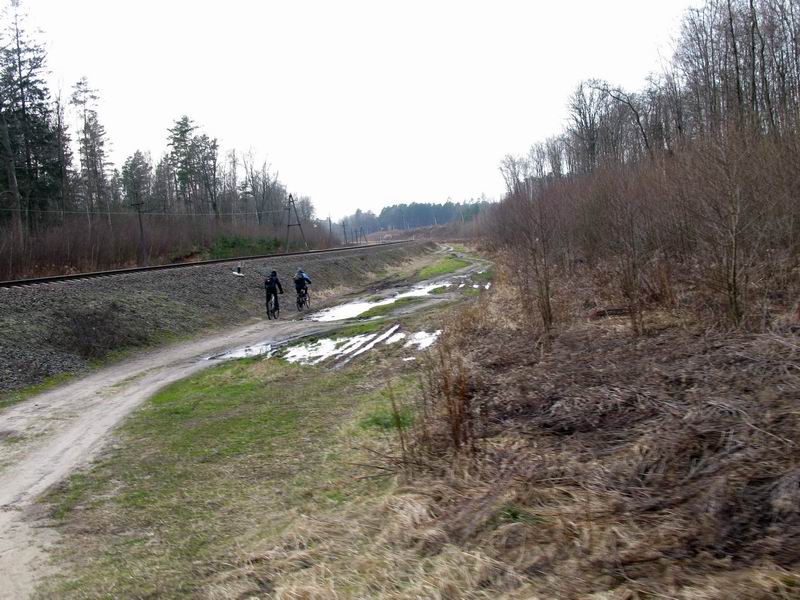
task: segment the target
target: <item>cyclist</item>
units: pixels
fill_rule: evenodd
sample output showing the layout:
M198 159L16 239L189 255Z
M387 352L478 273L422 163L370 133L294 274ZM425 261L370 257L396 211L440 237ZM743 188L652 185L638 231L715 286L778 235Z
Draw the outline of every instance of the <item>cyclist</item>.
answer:
M298 269L298 270L294 277L294 283L298 299L298 300L307 294L307 286L311 284L311 280L307 274L302 269Z
M273 270L266 278L264 284L266 295L266 305L268 311L269 302L271 297L274 297L274 302L275 310L279 309L278 293L283 294L282 286L275 270Z

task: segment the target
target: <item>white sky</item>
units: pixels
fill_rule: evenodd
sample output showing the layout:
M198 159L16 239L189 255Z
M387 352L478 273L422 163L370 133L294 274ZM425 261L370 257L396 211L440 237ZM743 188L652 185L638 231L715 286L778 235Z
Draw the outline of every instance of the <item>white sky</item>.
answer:
M359 208L379 211L382 206L399 202L460 200L481 195L498 198L503 186L497 165L505 153L525 153L531 144L560 131L566 120L566 99L581 79L599 77L635 90L669 56L680 18L691 0L425 1L321 1L28 0L29 29L42 28L53 81L67 96L74 81L84 74L101 95L100 117L113 144L112 159L119 166L136 148L151 152L155 161L166 148L166 131L175 118L187 113L210 135L219 139L223 149L252 150L272 164L291 193L310 195L320 216L338 218Z

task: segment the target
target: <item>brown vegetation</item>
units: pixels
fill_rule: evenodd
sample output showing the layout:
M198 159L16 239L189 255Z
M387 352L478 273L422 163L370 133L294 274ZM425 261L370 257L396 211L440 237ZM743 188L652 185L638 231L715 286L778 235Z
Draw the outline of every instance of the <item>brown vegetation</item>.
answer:
M797 3L793 0L756 2L710 0L686 13L672 61L639 92L632 94L601 80L581 83L569 101L570 122L563 134L534 145L526 157L506 156L501 167L509 192L495 209L490 235L495 247L504 249L517 270L520 295L537 308L539 322L549 331L553 324L551 282L554 272L578 265L602 265L614 270L613 285L626 305L634 333L642 333L642 310L654 299L669 299L677 282L702 296L705 322L767 330L777 308L797 302L800 241L800 177L795 166L800 158L797 115L800 104Z
M63 224L51 227L28 237L25 244L20 244L11 236L0 236L0 280L92 271L135 266L142 264L139 223L136 215L120 214L104 220L95 220L90 227L85 218L66 219ZM151 265L214 258L267 254L285 251L286 226L259 224L254 221L244 222L216 221L211 215L153 214L143 217L146 262ZM323 248L338 244L338 238L328 236L327 232L308 222L303 231L311 248ZM290 250L306 249L297 231L293 231Z
M800 387L800 344L790 324L766 333L725 333L704 328L669 307L651 308L640 316L646 335L631 338L624 317L589 322L584 307L606 292L591 285L576 286L568 277L552 280L559 293L571 293L560 315L561 328L546 347L537 343L506 271L505 281L495 286L492 303L481 301L457 316L428 364L426 393L410 451L416 473L405 493L425 504L414 527L405 533L421 556L472 555L492 566L481 581L466 585L444 580L455 588L446 597L572 598L577 597L754 598L795 597L800 540L799 426L796 403Z

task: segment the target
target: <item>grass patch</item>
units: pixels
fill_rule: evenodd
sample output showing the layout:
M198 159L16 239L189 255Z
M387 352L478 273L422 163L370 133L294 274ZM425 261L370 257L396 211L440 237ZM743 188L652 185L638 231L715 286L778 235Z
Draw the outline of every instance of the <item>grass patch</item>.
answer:
M469 266L470 262L451 255L446 258L440 260L433 264L422 268L418 274L418 278L423 280L442 275L448 274Z
M392 303L376 306L357 316L359 320L371 319L377 317L381 317L391 313L398 309L422 302L424 301L424 298L418 297L408 297L404 298L401 298Z
M207 252L210 259L217 259L234 258L242 256L259 255L275 253L280 248L280 241L276 238L247 238L236 236L220 236L214 240L214 242Z
M477 272L472 275L471 278L474 283L485 284L493 281L495 277L495 273L493 268L489 268L481 272Z
M346 338L377 332L385 327L385 323L381 321L371 321L345 327L336 331L332 335L333 338Z
M446 293L450 290L452 286L441 286L435 288L429 292L430 294L437 295L441 295Z
M399 410L397 415L388 407L382 407L362 419L358 424L364 429L372 429L386 431L396 430L399 416L399 426L404 429L410 427L413 422L413 413L410 407L404 407Z
M542 518L515 504L507 504L499 511L494 520L496 524L511 523L536 524L544 522Z
M384 389L386 381L368 363L334 371L273 361L246 359L219 366L163 389L118 430L119 444L87 472L74 475L46 498L62 525L65 544L61 559L70 565L41 588L42 597L197 597L213 577L216 565L234 563L243 548L252 547L285 531L300 514L309 514L385 489L386 479L356 479L357 470L347 460L355 452L353 440L371 431L386 429L389 401ZM399 400L416 385L414 377L394 380L393 391ZM402 422L410 425L411 411L403 411Z
M466 287L461 289L462 294L466 296L471 297L479 296L482 289L478 288L474 288L470 286L471 287Z

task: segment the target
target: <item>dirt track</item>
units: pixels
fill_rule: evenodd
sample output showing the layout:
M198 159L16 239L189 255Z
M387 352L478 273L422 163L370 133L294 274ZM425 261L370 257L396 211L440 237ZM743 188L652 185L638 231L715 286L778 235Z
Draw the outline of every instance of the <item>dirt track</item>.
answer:
M6 409L0 416L0 444L0 583L0 600L28 598L34 589L36 581L48 572L47 551L56 541L57 535L37 509L36 500L47 489L96 457L107 442L108 434L129 413L164 386L187 377L219 362L207 359L229 351L266 342L273 344L337 329L343 325L343 321L322 322L305 320L262 321L198 339L139 354L129 359L103 368L90 375ZM460 273L470 272L479 268L477 262ZM449 276L441 276L428 281L444 280ZM416 310L427 303L418 303Z
M108 352L130 350L157 343L165 337L196 335L213 328L230 329L262 316L264 274L275 268L284 279L301 267L312 273L315 290L343 290L369 284L374 274L427 253L433 248L429 245L411 243L296 256L258 259L245 263L242 277L233 277L230 263L198 265L179 269L126 274L106 278L77 280L69 283L0 289L0 393L40 383L55 374L87 372L94 358L103 358ZM107 335L91 335L96 330Z
M35 527L34 513L36 498L49 487L69 474L72 470L96 456L110 430L138 405L162 387L216 363L205 359L210 355L264 341L278 342L336 327L307 321L260 322L200 340L183 343L137 357L102 369L89 376L12 407L0 415L0 433L19 439L17 443L0 446L0 464L6 465L0 476L0 598L19 599L29 596L37 576L44 567L44 550L53 543L55 534L50 528Z

